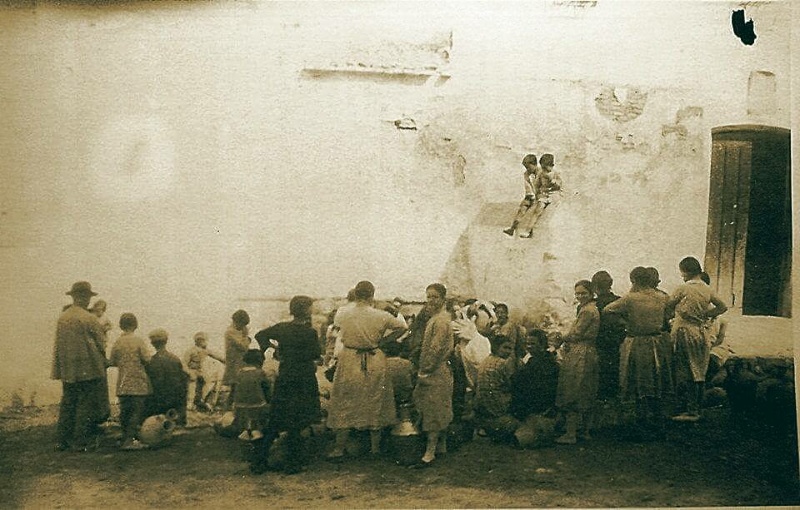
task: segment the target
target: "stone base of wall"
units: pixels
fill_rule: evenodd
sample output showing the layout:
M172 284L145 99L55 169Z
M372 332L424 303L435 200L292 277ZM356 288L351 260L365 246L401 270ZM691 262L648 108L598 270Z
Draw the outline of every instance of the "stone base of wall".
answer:
M784 357L740 357L732 356L722 366L716 365L713 357L707 380L703 405L704 411L723 408L729 411L732 423L739 427L751 429L766 427L782 433L797 435L795 383L793 359ZM600 429L633 426L635 422L635 403L612 402L600 405L596 414L596 428ZM662 399L664 413L667 418L676 407L674 397Z

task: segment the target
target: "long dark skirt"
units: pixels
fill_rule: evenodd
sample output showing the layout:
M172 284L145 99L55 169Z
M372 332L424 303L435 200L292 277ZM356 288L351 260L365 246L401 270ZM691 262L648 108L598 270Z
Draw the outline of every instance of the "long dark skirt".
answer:
M295 373L290 370L285 370L282 366L277 377L271 403L270 426L278 431L300 430L320 420L321 412L318 382L314 372L306 373Z

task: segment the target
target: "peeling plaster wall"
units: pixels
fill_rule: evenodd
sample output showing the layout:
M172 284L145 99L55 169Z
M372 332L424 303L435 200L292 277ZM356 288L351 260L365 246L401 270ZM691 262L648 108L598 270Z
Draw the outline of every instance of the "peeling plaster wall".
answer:
M580 15L542 19L500 9L480 21L487 26L505 26L504 34L492 34L492 53L454 70L451 89L430 129L440 133L426 138L450 138L459 141L453 152L465 154L467 162L465 194L486 203L506 202L505 209L494 210L505 218L485 230L479 227L467 236L476 236L471 253L477 259L501 259L505 262L478 262L476 280L466 287L489 297L509 288L506 299L523 307L546 287L536 274L547 274L542 254L552 249L559 262L551 264L563 295L569 296L572 282L604 267L617 277L617 292L627 289L627 272L635 265L654 265L661 270L664 288L671 289L680 282L675 263L685 255L703 256L708 205L711 128L733 123L762 123L775 126L790 125L787 4L759 4L747 13L755 18L760 42L748 48L730 36L726 23L734 4L698 3L600 3ZM537 246L518 245L537 241L518 241L511 245L495 233L498 227L509 224L521 195L521 159L526 152L554 152L568 192L558 212L561 223L539 225L543 231ZM749 113L747 89L750 71L760 69L780 69L774 100L780 105L769 115ZM454 50L454 67L466 49L457 43ZM464 272L447 270L448 281L457 282ZM475 54L481 40L472 39L466 43ZM584 37L606 26L602 38ZM469 263L469 253L451 256Z
M181 353L196 330L208 330L217 348L231 312L242 305L253 311L254 327L281 318L254 299L302 292L322 296L343 295L358 278L373 279L382 297L422 298L425 284L440 278L463 232L486 203L515 203L521 196L521 157L527 152L553 152L571 196L561 211L573 225L568 236L555 224L553 277L563 294L575 276L606 266L621 283L630 266L644 262L661 268L667 289L677 281L673 263L687 253L703 256L711 127L735 122L789 126L789 8L784 4L757 3L746 7L760 37L752 48L743 46L730 32L730 11L738 4L718 2L655 3L602 1L581 10L553 2L419 5L413 4L219 2L199 3L115 3L102 8L41 6L0 10L0 93L5 121L0 125L0 170L4 182L0 236L2 335L13 354L0 361L0 388L39 388L40 394L53 393L47 377L55 321L71 281L88 278L108 301L111 319L128 310L139 314L142 333L160 325L172 332L171 349ZM440 65L452 78L422 83L415 77L307 76L304 67L356 64L391 67L399 61L408 66ZM748 78L756 70L775 73L775 110L768 115L748 115ZM629 99L645 97L641 111L614 104L614 87ZM417 130L397 130L394 120L413 117ZM452 31L453 43L446 59L440 51ZM487 296L513 302L515 296ZM518 275L510 267L501 278Z
M707 209L710 130L699 106L684 108L687 94L679 90L650 89L642 115L622 124L609 119L595 107L595 99L605 88L602 84L549 81L538 83L536 88L540 93L524 102L525 110L538 113L526 121L532 135L526 146L540 155L547 150L556 154L556 164L564 179L565 196L558 208L563 221L577 222L577 235L561 230L557 220L543 240L511 240L488 233L483 242L487 247L506 245L525 250L534 249L515 245L536 244L539 250L550 250L563 262L559 276L569 288L572 280L602 268L609 269L625 289L627 271L635 265L653 265L661 269L665 283L673 287L677 282L676 261L687 254L703 255ZM500 146L485 155L486 166L468 169L468 183L485 202L507 202L505 209L496 213L502 217L495 227L509 224L521 194L521 155ZM517 281L519 271L536 271L527 263L496 275L497 282ZM556 110L547 110L548 97L573 98Z

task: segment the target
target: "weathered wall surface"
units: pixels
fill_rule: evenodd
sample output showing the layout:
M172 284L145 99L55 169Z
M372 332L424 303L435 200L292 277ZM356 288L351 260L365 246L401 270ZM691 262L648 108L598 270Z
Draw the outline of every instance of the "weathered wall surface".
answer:
M218 348L231 311L244 305L253 311L255 327L276 318L253 298L304 293L320 296L343 295L357 279L372 278L382 296L422 297L426 283L441 278L461 236L485 204L517 202L521 193L519 161L526 152L554 152L568 190L566 200L551 216L537 244L524 245L486 227L472 250L518 250L529 264L488 273L482 296L524 305L511 284L527 274L553 273L547 292L568 294L571 282L604 266L618 278L617 292L625 291L624 275L635 264L655 265L661 269L667 290L677 283L676 261L685 254L703 255L711 127L746 122L789 127L789 8L784 4L757 3L746 7L760 37L752 48L743 45L730 32L730 3L686 2L663 7L653 3L601 2L587 9L556 2L462 5L222 2L195 4L118 4L100 8L44 6L0 10L0 91L4 120L1 126L0 323L9 354L0 363L0 389L35 388L45 394L54 323L71 282L88 278L109 302L112 320L125 310L139 314L142 332L161 325L173 333L173 350L181 352L196 329L208 330ZM303 69L331 66L440 67L451 79L423 81L412 75L309 74ZM748 77L755 69L775 73L774 109L748 113ZM418 130L398 130L393 121L412 117ZM499 209L501 224L513 215L513 205ZM545 249L556 257L547 268L541 266Z
M681 106L692 101L691 91L628 88L629 98L621 105L617 98L607 99L613 92L613 86L589 82L550 81L537 84L538 101L527 100L525 110L544 113L531 120L539 139L528 146L551 145L551 151L558 155L557 167L564 173L564 197L556 207L542 218L532 239L508 239L499 232L513 217L521 191L521 165L509 157L504 169L485 168L478 180L490 183L517 183L516 193L505 195L503 188L484 190L486 202L495 202L488 197L503 197L510 201L485 214L469 235L473 260L483 257L494 263L474 286L476 291L493 295L503 294L503 286L510 286L509 299L519 304L542 290L536 283L520 289L520 283L542 274L544 254L552 255L552 268L568 290L572 282L591 275L595 270L606 269L625 287L629 270L636 265L660 267L666 285L677 284L677 260L690 253L702 258L707 213L709 144L702 106ZM613 107L626 111L636 111L634 119L623 122L609 118ZM569 98L557 111L548 110L542 99L550 97ZM639 100L631 99L631 94L638 94ZM554 136L548 140L547 135L552 129Z

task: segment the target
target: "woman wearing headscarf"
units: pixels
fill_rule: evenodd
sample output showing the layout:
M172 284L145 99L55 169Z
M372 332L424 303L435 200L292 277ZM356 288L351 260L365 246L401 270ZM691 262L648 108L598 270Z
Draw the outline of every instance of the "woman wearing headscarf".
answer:
M309 296L294 296L289 303L290 314L294 317L291 321L279 323L256 333L255 338L263 352L272 345L277 344L275 357L280 363L271 402L270 417L265 436L256 447L256 453L251 469L254 473L264 472L267 468L267 458L270 446L280 432L286 431L288 452L284 472L288 474L299 473L307 461L303 446L301 431L320 419L320 407L318 383L316 377L317 362L322 355L317 332L311 325L311 312L313 301Z

